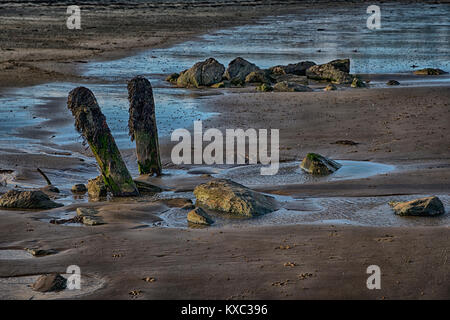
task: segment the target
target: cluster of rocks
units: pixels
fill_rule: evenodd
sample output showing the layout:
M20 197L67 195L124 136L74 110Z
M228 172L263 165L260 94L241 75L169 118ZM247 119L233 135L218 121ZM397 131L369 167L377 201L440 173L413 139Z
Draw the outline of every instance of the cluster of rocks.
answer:
M353 87L365 87L365 84L358 78L350 74L350 59L344 59L334 60L324 64L318 65L311 61L304 61L293 64L283 65L279 65L266 69L261 69L254 64L240 57L231 61L226 68L214 58L209 58L204 61L195 64L190 68L178 73L171 74L165 80L179 87L196 87L194 88L206 87L221 88L235 86L244 86L247 84L257 85L257 91L304 92L313 91L308 87L309 79L320 81L325 81L337 84L352 84Z

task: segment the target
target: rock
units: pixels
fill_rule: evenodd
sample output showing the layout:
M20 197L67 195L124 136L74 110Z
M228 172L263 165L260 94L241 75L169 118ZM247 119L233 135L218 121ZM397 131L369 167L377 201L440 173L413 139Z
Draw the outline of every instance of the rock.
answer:
M46 186L38 189L44 192L45 193L49 192L50 193L60 193L60 191L56 186L50 185L48 185Z
M339 169L342 165L333 160L327 158L315 153L308 153L306 157L305 157L300 165L303 170L309 173L316 175L325 175L330 174L334 172Z
M107 188L105 184L102 176L97 176L99 177L89 180L87 186L89 198L90 197L93 199L98 199L103 198L107 196Z
M79 217L81 217L81 221L83 224L92 226L97 225L105 224L105 223L101 217L97 216L98 212L99 211L94 208L92 208L80 207L76 209L77 215Z
M448 73L440 69L434 68L425 68L423 69L422 69L414 71L414 74L417 75L438 75L444 74Z
M396 85L400 85L400 83L398 81L394 80L389 80L386 84L391 86Z
M242 185L227 179L214 179L206 183L198 185L194 190L194 194L196 197L196 202L197 206L201 206L221 212L237 216L250 217L256 216L268 213L276 210L276 203L273 198L254 191Z
M210 225L214 223L214 222L210 216L201 208L198 208L198 207L193 210L190 211L187 216L187 221L191 223L205 225Z
M260 84L267 83L267 84L271 82L271 81L267 73L267 71L261 70L257 70L249 73L245 78L245 83L258 83Z
M283 81L277 83L273 86L274 91L283 92L309 92L313 91L312 89L306 86L291 82Z
M334 142L334 144L345 145L352 146L360 144L356 142L351 140L338 140Z
M222 80L221 82L211 85L211 88L225 88L225 84Z
M180 75L179 73L173 73L171 74L165 78L165 81L175 84L177 83L177 80Z
M35 190L33 191L27 191L11 190L6 193L0 197L0 207L5 208L30 209L48 209L55 208L63 206L63 205L55 202L50 199L44 192Z
M73 193L82 194L86 193L87 189L85 184L74 184L76 185L72 186L71 190Z
M45 292L60 291L65 289L67 284L67 279L63 277L59 274L48 274L44 275L41 275L32 286L32 290L40 292Z
M350 65L350 59L343 59L341 60L336 60L320 65L315 65L306 70L306 77L316 80L324 80L339 84L347 84L352 82L353 78L349 75Z
M26 251L30 253L31 254L36 257L40 257L49 255L56 254L57 252L56 250L52 249L44 249L30 248L26 248Z
M197 63L189 69L181 72L177 80L177 86L182 87L193 87L210 86L221 81L225 69L223 65L213 58L209 58L204 61Z
M280 82L285 81L299 84L304 85L308 85L308 80L306 76L300 76L292 74L286 74L282 75L276 75L271 77L276 81L274 82Z
M352 82L351 85L352 88L364 88L368 86L360 79L356 77L354 77Z
M256 90L259 91L264 92L268 92L273 91L273 87L270 84L264 83L256 87Z
M337 90L337 87L333 84L328 84L324 89L324 91L332 91Z
M134 180L135 183L137 188L140 193L157 193L162 192L162 189L160 187L153 185L149 183L138 180Z
M311 61L302 61L304 62L300 62L293 64L289 64L285 66L281 65L276 66L272 67L269 69L270 73L275 75L292 74L300 76L305 76L306 74L306 70L311 67L317 64Z
M193 209L194 208L192 200L188 198L172 198L168 199L164 199L161 201L169 207L183 208L184 209L189 208Z
M416 199L411 201L403 202L390 202L389 204L393 209L397 215L404 216L435 216L440 215L445 213L444 205L438 197L432 196L433 197L428 197Z
M251 72L259 70L259 69L255 64L251 63L244 59L240 57L238 57L231 61L228 66L225 72L224 77L231 81L235 80L234 81L238 80L242 83L244 83L246 78Z

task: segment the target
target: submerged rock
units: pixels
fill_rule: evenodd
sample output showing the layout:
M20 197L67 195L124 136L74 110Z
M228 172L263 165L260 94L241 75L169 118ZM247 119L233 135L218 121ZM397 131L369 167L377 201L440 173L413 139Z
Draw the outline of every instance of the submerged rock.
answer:
M63 277L59 274L48 274L44 275L41 275L32 286L32 290L40 292L45 292L60 291L65 289L67 285L67 279Z
M27 191L11 190L6 193L0 197L0 207L5 208L30 209L48 209L55 208L63 206L63 205L55 202L50 199L44 192L35 190L33 191Z
M301 76L305 76L306 72L307 69L317 64L311 61L303 61L294 64L282 65L274 66L269 69L272 75L277 75L292 74Z
M300 165L303 170L309 173L316 175L327 175L332 173L339 169L342 165L333 160L327 158L315 153L308 153L306 157L305 157Z
M214 179L206 183L198 185L194 190L194 194L196 198L196 204L210 209L237 216L252 217L268 213L276 210L276 203L273 198L254 191L242 185L227 179Z
M95 178L88 181L87 187L88 191L88 195L93 199L98 199L103 198L107 196L107 188L105 184L102 176L99 176Z
M334 60L325 64L319 65L315 65L306 70L306 77L316 80L324 80L339 84L348 84L352 82L353 78L349 73L350 69L350 59L343 59L339 60Z
M312 89L307 86L295 83L293 82L283 81L275 84L273 88L275 91L282 92L309 92L313 91Z
M422 69L414 71L414 74L417 75L438 75L444 74L448 73L440 69L436 68L425 68L423 69Z
M358 77L354 77L352 82L351 85L352 88L363 88L367 87L366 83L359 78Z
M239 81L244 84L246 78L251 72L259 70L259 68L254 64L240 57L237 57L229 63L224 75L225 78L231 81Z
M197 207L189 212L187 216L187 221L191 223L205 225L210 225L214 223L213 219L201 208Z
M72 186L71 190L73 193L82 194L86 193L87 191L86 185L84 184L74 184L76 185Z
M204 61L197 63L189 69L181 72L177 80L177 86L182 87L193 87L210 86L221 81L225 68L223 65L213 58L209 58Z
M440 215L445 213L444 205L438 197L432 196L433 197L428 197L416 199L411 201L403 202L390 202L389 204L393 209L396 214L402 216L433 216Z
M392 86L396 85L400 85L400 83L398 81L394 80L390 80L385 84Z

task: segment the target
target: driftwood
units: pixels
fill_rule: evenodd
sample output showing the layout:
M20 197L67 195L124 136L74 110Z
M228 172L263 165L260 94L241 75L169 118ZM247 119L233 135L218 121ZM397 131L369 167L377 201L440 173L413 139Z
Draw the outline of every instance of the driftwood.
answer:
M149 81L145 78L141 76L137 76L128 82L128 97L130 105L129 110L129 120L128 124L131 141L136 140L136 149L139 173L141 174L160 175L162 170L159 147L157 127L155 115L155 106L153 96L152 87Z
M101 111L94 94L88 89L84 87L79 87L74 89L69 93L68 100L68 107L75 118L75 127L77 131L81 133L83 137L88 143L97 161L101 171L102 176L107 187L114 196L132 196L139 195L137 188L122 158L119 150L108 126L105 117Z

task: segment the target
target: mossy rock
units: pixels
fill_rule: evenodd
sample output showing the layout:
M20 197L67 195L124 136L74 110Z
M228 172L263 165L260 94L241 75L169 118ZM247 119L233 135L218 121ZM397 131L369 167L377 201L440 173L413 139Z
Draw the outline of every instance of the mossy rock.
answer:
M264 83L256 87L256 90L259 91L264 92L268 92L273 91L273 87L270 84Z
M179 73L173 73L171 74L165 78L165 81L175 84L177 83L177 80L180 75Z
M358 77L354 77L352 82L351 85L352 88L365 88L367 87L366 83L359 78Z
M342 165L333 160L327 158L319 154L313 153L308 153L301 163L300 166L303 170L311 174L316 175L327 175L332 173L339 169Z
M99 176L95 178L90 180L89 180L87 185L88 193L89 197L93 199L93 200L97 200L103 198L107 196L107 188L105 184L102 176Z

